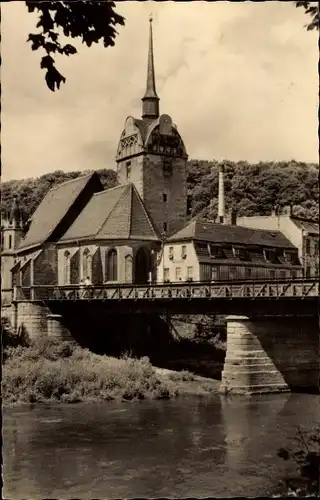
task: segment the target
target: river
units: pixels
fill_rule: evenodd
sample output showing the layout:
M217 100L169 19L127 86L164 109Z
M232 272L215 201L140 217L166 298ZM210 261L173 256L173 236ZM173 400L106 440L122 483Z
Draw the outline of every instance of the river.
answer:
M109 402L98 404L20 406L3 410L3 461L4 497L13 500L24 498L40 499L47 498L96 498L215 497L268 495L272 492L290 464L277 457L276 450L292 441L297 424L307 431L319 424L320 416L319 396L303 394L283 394L247 398L214 396L207 398L186 397L173 400L126 402Z

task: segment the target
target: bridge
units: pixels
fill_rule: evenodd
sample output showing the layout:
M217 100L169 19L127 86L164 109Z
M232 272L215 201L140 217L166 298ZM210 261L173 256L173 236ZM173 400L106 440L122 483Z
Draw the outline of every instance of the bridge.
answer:
M154 319L167 322L172 314L218 314L227 316L227 350L222 374L221 391L246 394L287 391L293 388L319 390L319 280L315 278L299 278L288 280L268 280L222 281L211 283L186 282L142 285L118 283L91 286L75 285L20 286L13 289L12 324L17 329L22 325L33 338L44 334L64 340L74 339L81 328L87 338L96 335L102 339L107 339L110 332L110 325L115 321L116 336L127 335L135 322L139 321L143 328L148 329L150 339L154 330L151 326ZM99 324L100 331L95 330L95 322Z
M62 302L81 302L84 308L84 303L103 302L105 311L109 309L121 313L145 310L153 313L166 311L181 314L197 314L214 312L222 314L243 314L247 312L268 315L295 313L316 314L319 301L319 280L315 278L299 279L268 280L218 281L212 283L194 282L162 283L142 285L123 283L108 284L86 287L82 285L49 285L45 286L15 287L13 295L13 301L42 301L47 303Z

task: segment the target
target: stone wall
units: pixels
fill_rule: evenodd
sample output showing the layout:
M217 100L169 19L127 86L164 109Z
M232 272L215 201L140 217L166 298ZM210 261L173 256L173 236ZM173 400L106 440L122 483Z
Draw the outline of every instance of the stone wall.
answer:
M245 316L228 316L227 321L227 351L221 385L221 392L246 393L280 392L295 389L309 389L316 390L319 386L319 338L318 333L319 325L316 317L304 317L259 318L251 319Z
M29 302L18 302L16 305L16 329L23 328L25 332L31 340L47 334L47 316L50 312L49 308L41 302Z

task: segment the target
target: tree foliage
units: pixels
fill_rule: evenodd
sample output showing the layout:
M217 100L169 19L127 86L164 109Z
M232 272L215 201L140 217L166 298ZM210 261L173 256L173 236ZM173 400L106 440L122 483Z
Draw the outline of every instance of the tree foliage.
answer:
M39 17L37 25L38 32L29 34L28 40L31 44L32 50L42 49L45 54L41 59L40 67L46 71L45 78L48 87L52 92L60 88L61 82L65 83L66 79L56 67L55 55L61 55L69 56L77 53L76 46L62 41L66 38L78 39L89 47L94 43L102 42L105 47L114 46L117 33L116 29L118 25L124 25L124 18L114 11L115 3L111 1L73 1L25 1L29 12L37 11Z
M318 3L314 2L306 1L295 1L296 7L301 7L305 9L306 14L310 16L311 17L311 21L306 25L308 31L316 29L320 30L319 29L319 7Z
M291 204L295 215L303 217L319 219L319 166L315 164L308 164L300 162L262 162L252 165L245 162L190 160L187 165L188 181L188 192L192 200L192 216L201 214L203 218L213 219L217 218L218 172L221 163L225 168L225 198L227 211L236 210L239 216L262 215L269 215L276 205L281 209ZM14 196L18 197L26 218L30 216L50 188L58 184L85 174L91 171L78 171L70 172L56 171L34 179L14 180L2 183L2 191L1 210L9 210ZM116 186L116 174L114 170L103 169L97 171L105 188Z
M26 220L30 217L45 195L48 190L56 185L89 173L91 171L82 171L64 172L58 169L57 171L43 175L38 178L30 178L26 179L9 181L2 184L1 193L1 211L4 213L10 209L14 197L17 197L24 215L24 219ZM109 169L102 169L97 171L101 181L105 188L110 188L116 185L116 171Z
M188 164L188 193L192 198L192 216L200 214L203 218L216 219L217 215L218 177L219 166L223 164L225 173L225 199L227 211L236 210L239 216L264 215L270 215L275 208L281 209L292 204L294 214L298 216L317 219L319 215L319 166L315 164L309 164L294 161L286 162L260 162L256 164L250 164L246 162L219 161L206 161L190 160Z

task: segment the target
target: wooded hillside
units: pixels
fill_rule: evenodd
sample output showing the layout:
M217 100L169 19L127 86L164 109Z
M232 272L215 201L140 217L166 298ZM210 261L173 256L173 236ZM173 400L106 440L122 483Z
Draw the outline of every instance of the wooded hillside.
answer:
M192 199L192 216L200 213L204 217L215 218L217 214L218 174L219 165L223 164L225 168L225 197L227 210L236 209L239 215L269 215L276 204L281 207L292 205L296 216L319 218L319 166L315 164L308 164L300 162L262 162L252 165L245 162L189 160L187 165L188 171L188 193ZM26 219L31 215L48 190L55 185L88 173L91 171L69 172L56 171L37 178L10 181L2 183L2 193L1 210L9 210L14 195L18 197ZM97 171L106 189L112 187L116 184L116 173L112 170L103 169Z

